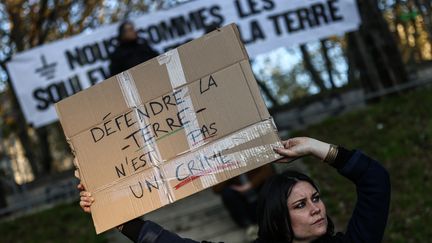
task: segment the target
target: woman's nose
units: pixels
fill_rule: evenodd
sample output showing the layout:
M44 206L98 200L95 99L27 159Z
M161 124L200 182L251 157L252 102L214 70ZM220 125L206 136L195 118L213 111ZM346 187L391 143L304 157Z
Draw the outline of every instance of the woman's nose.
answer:
M319 213L320 213L321 209L316 205L313 203L311 203L311 215L315 215Z

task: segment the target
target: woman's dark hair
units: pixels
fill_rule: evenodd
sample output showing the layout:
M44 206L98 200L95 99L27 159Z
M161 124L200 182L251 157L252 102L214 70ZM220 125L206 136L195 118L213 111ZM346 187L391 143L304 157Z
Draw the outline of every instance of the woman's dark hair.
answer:
M301 173L294 171L286 171L284 173L274 176L268 180L262 188L259 196L257 209L258 211L258 220L259 230L258 234L259 238L259 242L293 242L294 236L292 228L287 204L287 200L295 184L300 181L304 181L310 183L318 192L319 190L313 179ZM328 225L326 235L333 235L334 231L334 225L328 216Z

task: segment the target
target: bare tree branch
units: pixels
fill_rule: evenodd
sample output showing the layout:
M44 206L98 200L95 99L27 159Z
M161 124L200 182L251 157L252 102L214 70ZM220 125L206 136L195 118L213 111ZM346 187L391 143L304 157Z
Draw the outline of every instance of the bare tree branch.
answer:
M24 40L24 34L22 29L21 29L23 25L19 13L16 9L21 9L23 4L23 2L19 3L19 2L15 4L15 6L10 5L6 5L8 14L10 19L11 24L12 22L11 33L11 39L13 39L15 44L18 51L21 51L25 49Z
M317 85L320 90L320 92L327 90L326 86L325 86L324 82L319 73L316 69L312 63L312 60L310 55L307 49L305 44L303 44L299 46L302 54L305 67L306 71L307 70L311 76L313 82Z
M320 41L321 43L321 51L324 58L326 70L328 75L330 84L332 89L336 88L336 86L334 82L333 73L333 64L329 56L328 51L327 43L329 42L328 39L324 39Z
M45 28L41 28L41 29L39 32L38 40L37 45L40 45L44 43L47 37L52 25L56 22L57 15L57 11L61 11L59 7L59 2L57 1L55 1L55 5L51 11L48 17L45 21Z

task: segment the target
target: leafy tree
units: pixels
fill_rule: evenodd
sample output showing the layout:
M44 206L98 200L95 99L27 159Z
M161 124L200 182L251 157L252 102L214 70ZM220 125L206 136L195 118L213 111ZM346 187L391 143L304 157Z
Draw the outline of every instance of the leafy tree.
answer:
M52 41L74 35L98 26L146 12L151 8L163 7L164 1L149 1L129 0L121 2L98 0L47 0L37 1L23 0L6 0L0 3L0 77L3 88L12 102L13 130L18 137L24 148L25 154L29 161L33 172L37 176L49 173L52 169L52 158L48 135L52 132L61 133L56 124L35 129L27 125L18 103L17 98L12 88L11 81L5 65L14 54Z

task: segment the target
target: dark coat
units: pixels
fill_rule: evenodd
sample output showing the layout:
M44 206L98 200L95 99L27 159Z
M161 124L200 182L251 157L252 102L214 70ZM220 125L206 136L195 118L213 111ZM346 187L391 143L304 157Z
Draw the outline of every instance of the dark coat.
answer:
M357 193L357 202L351 218L349 222L345 233L337 233L336 235L323 237L314 242L327 243L335 242L346 243L350 242L357 243L378 243L382 241L383 236L388 216L390 197L390 181L388 172L376 161L359 151L350 152L346 160L334 164L340 174L347 178L356 185ZM162 227L151 221L142 221L136 219L125 224L121 232L134 241L144 243L198 243L189 239L185 239L173 233L163 229ZM257 238L256 243L268 243Z
M110 76L115 75L150 59L157 56L159 54L155 50L150 47L144 40L138 39L137 41L120 43L120 44L110 56Z

